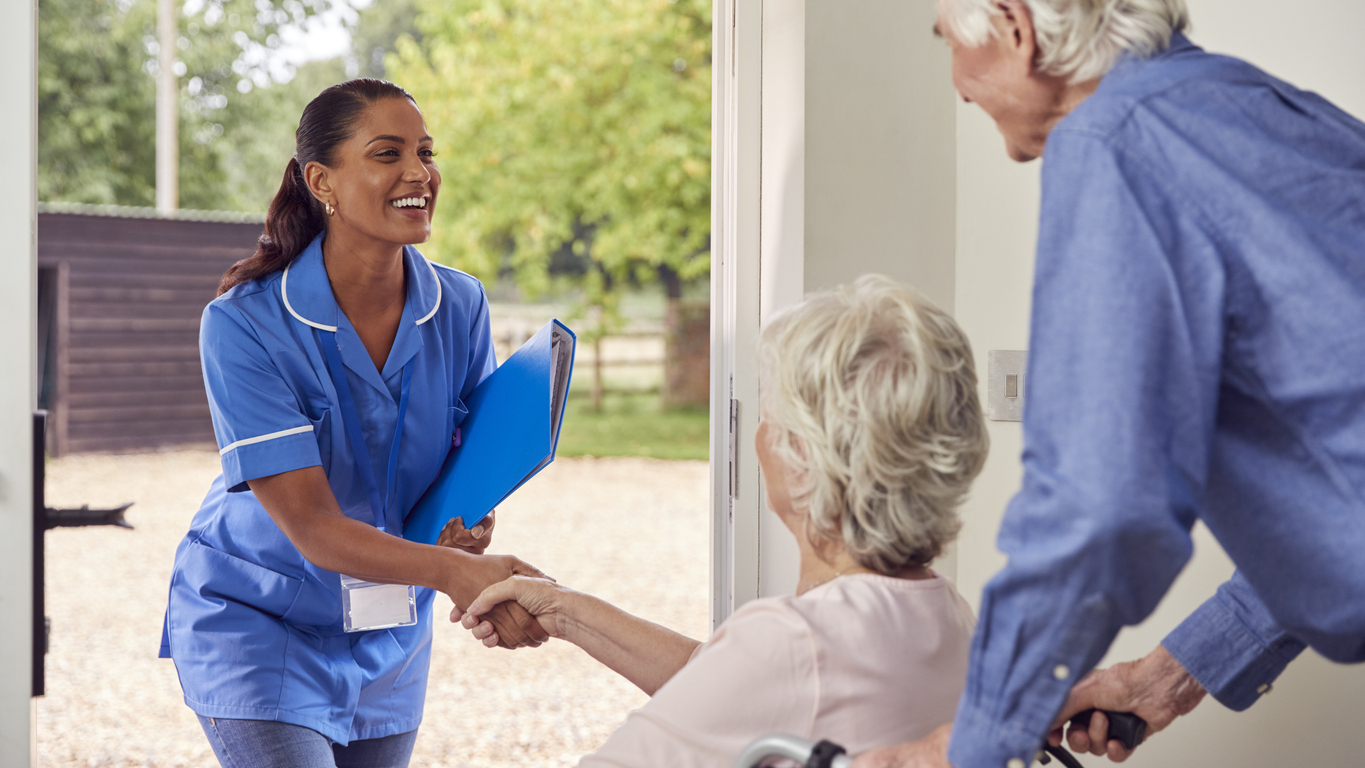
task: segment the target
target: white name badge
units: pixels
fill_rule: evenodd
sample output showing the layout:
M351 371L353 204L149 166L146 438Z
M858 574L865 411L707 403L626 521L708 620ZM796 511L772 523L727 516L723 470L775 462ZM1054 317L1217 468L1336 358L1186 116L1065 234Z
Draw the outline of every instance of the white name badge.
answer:
M415 589L410 585L372 583L342 574L341 580L344 621L344 630L348 633L415 625L417 623Z

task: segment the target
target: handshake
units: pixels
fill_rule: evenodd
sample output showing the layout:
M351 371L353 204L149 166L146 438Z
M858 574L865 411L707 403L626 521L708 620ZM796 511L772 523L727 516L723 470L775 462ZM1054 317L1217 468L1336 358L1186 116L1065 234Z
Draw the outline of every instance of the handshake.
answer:
M497 517L494 510L471 529L465 528L460 518L453 518L441 532L436 545L463 552L447 571L443 590L455 603L450 618L452 622L459 622L487 646L508 648L537 647L553 636L563 636L558 631L554 595L559 589L554 580L513 555L485 555Z

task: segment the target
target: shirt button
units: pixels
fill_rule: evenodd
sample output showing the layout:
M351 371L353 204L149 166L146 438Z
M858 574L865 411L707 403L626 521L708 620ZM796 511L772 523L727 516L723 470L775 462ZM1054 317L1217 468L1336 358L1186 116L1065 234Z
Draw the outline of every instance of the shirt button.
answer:
M1018 758L1013 758L1008 760L1006 764L1006 768L1025 768L1025 764L1023 760Z
M1273 688L1273 686L1269 684L1263 684L1257 688L1257 693L1261 695L1269 694Z
M1053 673L1054 678L1060 681L1068 679L1070 672L1069 668L1065 665L1059 665L1054 668Z

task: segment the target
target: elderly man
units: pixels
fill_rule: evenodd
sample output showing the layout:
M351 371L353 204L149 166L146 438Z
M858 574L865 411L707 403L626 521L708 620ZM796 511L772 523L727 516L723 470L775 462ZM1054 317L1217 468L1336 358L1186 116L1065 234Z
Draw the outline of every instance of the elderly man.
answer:
M1009 507L998 539L1010 562L985 589L965 692L954 723L921 742L866 753L858 766L943 766L962 768L1024 768L1051 729L1086 707L1136 712L1155 734L1197 705L1207 692L1235 711L1249 708L1305 646L1336 662L1365 662L1365 311L1365 125L1326 102L1234 59L1207 54L1181 34L1188 20L1183 0L941 0L937 31L951 44L955 88L994 118L1013 160L1044 158L1022 488ZM1086 677L1121 628L1146 618L1191 555L1190 528L1202 519L1238 566L1237 574L1144 659ZM1088 729L1069 732L1071 747L1122 760L1128 755L1097 715Z

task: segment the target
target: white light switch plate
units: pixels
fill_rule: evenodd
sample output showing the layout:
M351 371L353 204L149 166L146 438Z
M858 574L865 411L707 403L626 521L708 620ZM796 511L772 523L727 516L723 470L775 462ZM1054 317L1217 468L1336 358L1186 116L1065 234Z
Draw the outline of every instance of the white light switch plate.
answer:
M1021 421L1026 387L1027 351L1015 350L990 350L987 354L988 370L986 380L986 410L988 419L998 421ZM1010 375L1015 377L1015 397L1007 397L1007 389Z

